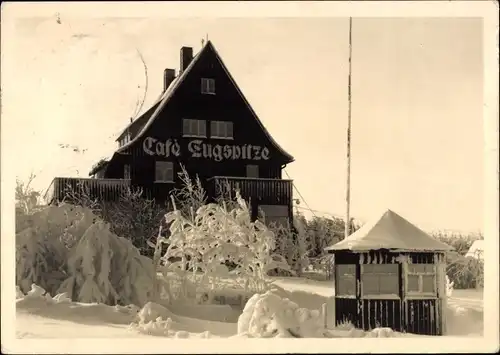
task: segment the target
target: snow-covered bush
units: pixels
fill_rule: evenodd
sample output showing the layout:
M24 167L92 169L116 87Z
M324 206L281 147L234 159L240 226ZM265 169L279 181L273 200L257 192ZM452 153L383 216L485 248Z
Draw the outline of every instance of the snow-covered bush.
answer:
M148 241L156 239L161 222L169 206L156 203L154 199L145 198L142 189L135 189L127 188L121 192L118 201L104 202L102 211L100 213L103 219L110 224L110 230L117 235L130 239L133 245L138 248L142 255L153 256L154 250L148 245Z
M448 298L452 296L453 291L454 287L454 282L450 282L450 280L448 276L446 274L446 295Z
M466 289L483 287L484 281L484 261L477 258L466 256L474 242L478 240L485 239L481 233L472 233L464 234L459 232L447 231L436 231L431 233L431 236L453 247L455 252L447 254L447 275L453 283L455 289Z
M67 292L69 296L78 301L90 303L94 302L110 304L133 304L141 306L147 302L153 295L153 279L156 275L151 259L141 255L138 249L133 246L131 241L125 238L119 237L109 231L109 224L98 220L87 229L78 243L70 252L67 264L68 277L59 288L58 292Z
M75 245L87 229L93 222L95 217L89 209L66 204L46 207L32 214L24 215L18 223L19 230L16 231L16 283L23 292L28 292L33 282L54 294L65 277L65 266L68 259L69 250Z
M52 294L66 292L70 298L83 302L101 302L109 304L136 304L140 306L149 300L152 294L154 271L152 262L149 258L142 256L129 240L117 236L109 231L109 225L104 223L88 208L64 204L57 206L49 206L25 218L24 229L16 233L16 283L22 292L28 292L33 282Z
M297 304L286 298L282 298L273 291L268 291L263 294L255 294L247 303L241 315L238 320L238 334L245 334L251 337L294 337L298 338L311 337L325 337L325 330L319 310L311 310L304 308L299 308Z
M278 255L272 254L275 244L275 236L264 224L259 221L252 222L248 205L237 191L236 196L237 206L229 210L224 202L218 205L214 203L203 205L195 211L192 209L189 216L185 216L181 211L176 209L166 215L166 221L170 226L170 236L168 240L169 245L163 257L165 265L164 273L172 272L185 277L189 269L194 273L198 271L202 272L201 288L209 291L209 297L213 297L213 292L222 278L237 277L241 279L243 283L242 287L244 291L252 289L264 290L267 286L265 279L269 270L276 268L290 269L284 259ZM228 270L227 264L233 265L232 271ZM178 261L169 262L173 259Z

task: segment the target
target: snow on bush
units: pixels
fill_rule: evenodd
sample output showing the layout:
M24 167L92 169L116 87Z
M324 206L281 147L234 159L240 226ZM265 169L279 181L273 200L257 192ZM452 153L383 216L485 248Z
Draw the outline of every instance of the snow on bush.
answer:
M51 206L26 217L23 225L25 228L16 234L16 283L22 292L28 292L31 284L35 283L51 294L66 293L70 299L82 302L97 302L109 304L134 304L141 306L149 300L152 295L154 268L151 260L141 255L128 239L117 236L109 231L109 225L102 221L87 208L65 204L57 206Z
M90 209L64 204L63 205L46 207L32 214L18 216L16 235L16 283L23 292L29 292L32 283L36 283L51 293L55 293L65 277L65 265L67 261L69 251L78 241L87 229L93 222L95 218Z
M241 288L245 294L250 290L261 292L269 288L269 284L266 280L267 272L272 269L280 268L289 270L289 266L281 256L272 253L275 247L275 236L264 224L259 221L252 222L249 207L240 194L236 192L236 206L232 209L228 209L225 202L202 205L195 212L192 208L189 217L176 209L166 215L166 221L170 226L170 235L169 240L158 238L169 245L162 259L165 266L163 270L164 274L175 273L181 278L185 278L189 269L194 276L198 272L203 273L197 286L201 292L207 292L209 299L213 300L215 291L223 278L237 277L242 280ZM187 297L187 290L183 290L183 297ZM225 265L232 264L231 270Z
M130 240L117 236L109 231L109 224L97 221L88 228L76 246L71 250L67 264L69 277L60 286L58 292L66 292L73 298L81 302L93 303L91 302L110 304L134 304L140 306L144 305L152 295L153 279L156 275L151 259L141 255Z
M325 337L325 331L319 310L311 310L304 308L299 308L297 304L286 298L282 298L272 291L268 291L263 294L255 294L247 303L242 314L238 320L238 334L242 335L245 334L250 337L294 337L298 338L309 337Z
M446 274L446 295L449 299L451 297L453 292L454 286L454 282L450 282L450 280L448 276Z
M180 316L174 313L162 305L151 302L148 302L138 313L134 322L128 328L145 334L168 337L186 338L191 337L206 338L235 335L236 331L235 324L203 320Z

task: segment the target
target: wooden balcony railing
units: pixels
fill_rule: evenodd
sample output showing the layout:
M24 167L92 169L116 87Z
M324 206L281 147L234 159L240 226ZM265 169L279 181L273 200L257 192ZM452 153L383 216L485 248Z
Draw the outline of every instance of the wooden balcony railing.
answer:
M128 187L130 187L130 179L102 179L55 177L46 192L44 197L46 202L49 204L58 201L70 201L80 195L84 195L93 199L108 201L117 199L124 190Z
M221 195L229 190L234 197L234 190L238 188L243 198L253 201L259 204L282 205L292 205L292 197L293 187L292 180L278 179L255 178L239 177L215 176L207 180L207 192L208 196L214 198Z

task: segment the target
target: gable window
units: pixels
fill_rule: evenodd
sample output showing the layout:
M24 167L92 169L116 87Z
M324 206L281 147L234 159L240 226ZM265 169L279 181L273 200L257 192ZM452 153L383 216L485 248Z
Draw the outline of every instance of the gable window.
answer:
M335 290L336 296L356 297L356 265L352 264L340 264L335 266Z
M131 138L131 137L130 133L127 133L126 135L122 137L119 141L119 147L121 147L125 145L130 142Z
M130 166L129 164L125 164L124 167L124 179L130 179L131 177Z
M174 180L174 173L173 164L172 162L162 161L156 161L155 172L155 182L173 182Z
M199 137L206 138L207 135L206 130L206 121L204 120L188 119L183 119L183 136L186 137Z
M246 176L252 178L259 178L259 166L257 165L247 165L246 168Z
M207 78L201 78L201 93L204 94L215 94L215 79Z
M407 291L408 295L429 295L433 296L436 295L436 274L435 265L431 264L408 264L407 281Z
M367 298L381 296L385 298L390 297L399 298L399 264L363 264L361 271L361 281L362 297Z
M210 134L211 138L228 139L233 139L233 122L227 121L211 121Z

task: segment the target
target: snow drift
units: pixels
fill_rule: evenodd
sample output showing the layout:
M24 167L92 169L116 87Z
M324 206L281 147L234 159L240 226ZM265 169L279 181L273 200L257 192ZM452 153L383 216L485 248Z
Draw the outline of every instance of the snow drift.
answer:
M55 295L53 298L41 287L33 284L30 291L25 295L18 286L16 289L16 311L49 318L64 320L75 321L79 323L84 323L97 324L99 319L103 323L110 323L127 325L133 322L140 308L133 305L123 306L109 306L104 304L92 303L78 303L74 302L64 293Z

